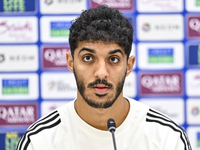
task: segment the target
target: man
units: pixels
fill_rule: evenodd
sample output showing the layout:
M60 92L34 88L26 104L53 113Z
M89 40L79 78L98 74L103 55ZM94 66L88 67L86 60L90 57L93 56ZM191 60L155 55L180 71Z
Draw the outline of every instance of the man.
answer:
M47 116L40 119L35 124L31 125L20 141L17 148L19 150L114 150L111 133L107 130L107 119L112 118L115 120L117 128L115 133L116 145L117 149L124 150L191 150L191 148L185 132L182 129L166 116L156 111L141 103L127 97L123 97L123 86L125 78L131 73L135 58L134 56L129 57L133 39L133 28L127 19L117 10L109 8L105 6L101 6L94 9L85 10L75 21L70 28L70 35L69 40L71 52L66 54L67 62L69 70L74 73L78 89L77 94L77 98L73 101L58 109Z

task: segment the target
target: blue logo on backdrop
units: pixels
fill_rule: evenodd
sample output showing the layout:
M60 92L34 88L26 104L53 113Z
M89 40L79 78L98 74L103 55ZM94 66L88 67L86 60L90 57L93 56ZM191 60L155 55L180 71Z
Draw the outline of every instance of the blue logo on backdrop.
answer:
M2 82L2 93L7 95L14 94L28 94L29 89L28 88L28 79L3 79Z
M50 23L51 29L51 37L68 37L69 35L69 29L71 25L71 23L69 22L52 22Z
M148 49L149 63L173 63L174 59L173 54L174 54L173 49L174 48L150 48Z
M197 145L195 146L200 147L200 132L197 132Z
M25 133L12 132L8 132L6 133L0 133L0 140L1 142L0 146L0 150L16 150L17 146L17 145L19 141L23 135Z
M16 12L19 13L32 12L36 11L36 1L34 0L0 0L0 12L10 13L14 12L15 14Z
M188 61L190 66L200 66L200 44L198 45L190 45L188 51Z

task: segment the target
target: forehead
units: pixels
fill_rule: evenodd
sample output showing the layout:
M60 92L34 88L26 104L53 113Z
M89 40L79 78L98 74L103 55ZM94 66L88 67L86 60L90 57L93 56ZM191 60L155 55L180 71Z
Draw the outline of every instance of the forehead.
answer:
M80 52L82 48L86 48L94 50L96 53L100 52L109 53L109 52L117 49L121 50L124 55L125 53L124 48L123 48L117 44L113 42L109 43L111 42L98 41L94 41L90 42L91 41L87 42L89 41L82 41L78 43L78 47L75 49L75 53L79 53Z

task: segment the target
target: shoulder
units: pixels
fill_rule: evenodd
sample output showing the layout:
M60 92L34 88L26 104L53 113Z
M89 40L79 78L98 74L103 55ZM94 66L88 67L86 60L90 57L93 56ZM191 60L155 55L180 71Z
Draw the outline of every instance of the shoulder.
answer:
M46 145L48 142L48 145L55 146L60 137L60 135L62 131L62 126L64 119L63 114L65 110L66 112L65 108L67 108L69 104L67 104L55 110L49 114L41 118L29 127L19 142L17 148L17 150L22 150L20 149L27 150L29 146L30 147L35 147L32 149L37 149L37 147L41 147Z
M144 133L148 139L149 139L158 147L163 147L164 150L169 145L168 149L180 149L180 147L185 149L186 150L191 150L191 147L187 136L184 130L166 115L152 108L147 105L135 100L129 99L134 114L132 115L138 115L133 118L137 118L139 117L141 121L140 122L141 127L143 127Z
M151 137L154 142L159 145L161 145L161 144L170 146L171 149L177 149L183 148L186 150L191 150L191 147L187 136L184 130L166 115L158 111L151 108L150 107L146 115L146 126L147 126L146 130L146 134L150 137Z
M167 145L172 149L184 148L186 150L191 150L191 147L187 136L184 130L177 124L167 116L164 114L150 107L146 115L146 120L147 128L146 132L153 140L159 142L155 144L162 145L160 144Z

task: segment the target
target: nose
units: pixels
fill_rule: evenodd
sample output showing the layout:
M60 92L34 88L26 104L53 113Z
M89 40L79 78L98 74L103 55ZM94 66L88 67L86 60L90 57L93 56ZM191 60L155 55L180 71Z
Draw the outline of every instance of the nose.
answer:
M98 62L95 68L95 71L94 76L97 78L102 79L106 79L109 75L108 71L108 67L105 61L106 60L102 60Z

